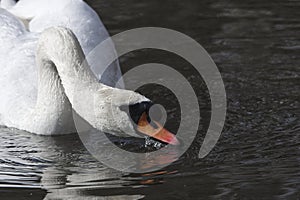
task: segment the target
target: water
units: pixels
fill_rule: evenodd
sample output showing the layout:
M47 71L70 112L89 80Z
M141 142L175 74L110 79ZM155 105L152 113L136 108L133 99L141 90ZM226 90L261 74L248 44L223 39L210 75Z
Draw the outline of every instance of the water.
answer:
M299 117L300 33L300 2L296 0L278 1L260 1L256 0L240 1L236 0L230 1L223 0L209 1L179 1L175 0L155 1L134 0L126 1L89 1L91 6L99 12L110 33L115 34L128 29L146 26L156 26L174 29L192 37L205 47L218 66L224 80L227 94L228 110L224 131L217 145L209 155L203 159L198 159L197 155L209 122L210 104L205 85L199 76L195 74L191 67L182 60L165 52L145 50L128 54L121 58L122 70L125 72L137 65L154 61L167 64L179 70L193 85L199 98L202 119L198 136L191 148L175 163L161 170L152 173L138 174L123 173L107 168L97 161L87 152L77 135L71 135L56 137L44 137L9 129L2 128L0 134L0 199L41 199L46 197L50 199L199 199L261 199L300 198L300 158ZM161 88L153 89L145 87L140 91L163 104L169 105L168 110L171 114L170 129L176 129L179 119L178 112L171 108L177 104L173 96Z

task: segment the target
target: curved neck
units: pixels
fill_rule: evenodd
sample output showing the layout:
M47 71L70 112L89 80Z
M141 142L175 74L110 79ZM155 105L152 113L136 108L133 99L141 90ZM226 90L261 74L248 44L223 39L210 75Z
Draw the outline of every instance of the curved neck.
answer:
M40 36L38 45L36 59L38 67L38 92L37 103L35 108L34 115L46 120L52 119L54 123L50 132L55 132L57 128L57 121L61 127L66 127L72 117L72 107L83 119L89 119L89 112L86 107L74 100L75 94L77 99L78 93L87 95L91 97L102 88L109 88L98 81L90 69L87 63L83 52L78 41L73 33L68 29L60 27L46 29ZM37 130L41 132L46 130ZM38 122L41 124L44 122Z
M37 63L39 67L39 73L41 74L45 71L51 70L47 68L50 66L52 67L51 71L56 71L61 81L65 92L73 106L73 98L76 91L84 89L84 90L88 89L97 90L101 88L104 84L100 84L90 69L89 65L85 60L85 56L75 35L68 29L60 27L46 29L42 34L39 41L37 52ZM40 81L44 81L44 79Z

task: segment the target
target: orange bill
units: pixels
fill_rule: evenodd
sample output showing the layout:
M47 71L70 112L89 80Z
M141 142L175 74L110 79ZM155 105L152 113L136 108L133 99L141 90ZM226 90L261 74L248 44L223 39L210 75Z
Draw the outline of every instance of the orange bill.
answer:
M147 118L147 114L144 112L138 122L137 130L140 132L144 134L152 137L163 142L174 145L179 145L179 142L175 135L170 132L164 128L163 129L162 125L155 121L153 122L156 124L157 128L153 127L148 121Z

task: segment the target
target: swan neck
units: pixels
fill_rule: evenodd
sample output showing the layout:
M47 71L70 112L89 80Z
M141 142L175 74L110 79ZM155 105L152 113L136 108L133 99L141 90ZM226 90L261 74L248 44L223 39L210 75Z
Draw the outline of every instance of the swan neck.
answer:
M39 77L44 72L50 70L48 66L52 66L51 70L57 72L57 76L59 77L65 93L72 105L75 106L73 101L74 95L79 90L97 90L103 85L99 83L94 75L85 59L83 51L75 35L68 29L59 27L60 28L51 28L43 32L40 38L38 46L37 57L37 62L39 66ZM46 79L44 76L42 81ZM51 63L52 65L48 64Z
M38 74L39 78L37 103L35 113L39 113L44 116L46 111L50 117L49 118L56 115L59 122L61 117L56 114L59 113L64 114L63 118L66 119L72 119L73 110L81 117L95 127L96 122L94 118L91 114L91 109L87 109L86 105L94 105L94 102L100 102L94 98L96 98L99 91L104 89L109 90L114 90L114 89L98 82L97 78L93 74L88 64L85 60L85 56L77 39L73 33L68 29L59 27L45 30L40 37L38 44L37 54ZM86 98L91 101L87 103ZM70 120L65 120L67 124Z

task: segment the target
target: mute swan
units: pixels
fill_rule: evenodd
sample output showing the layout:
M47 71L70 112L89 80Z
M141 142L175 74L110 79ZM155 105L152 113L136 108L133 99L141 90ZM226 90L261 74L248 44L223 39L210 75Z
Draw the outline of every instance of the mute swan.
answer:
M108 33L95 12L86 4L80 0L51 1L47 0L21 0L7 11L0 8L0 64L1 68L0 87L1 100L0 111L0 125L11 127L42 135L55 135L76 132L72 116L72 110L98 130L120 136L134 135L137 130L142 133L171 144L178 144L176 137L158 124L157 128L152 127L148 121L147 112L151 104L150 100L136 92L107 86L112 85L119 79L121 75L118 63L114 63L109 69L109 73L104 77L100 63L100 71L83 62L86 54L102 41L108 37ZM86 110L82 104L74 100L77 91L83 92L93 99L95 111ZM131 109L130 116L120 108L125 105ZM27 30L21 20L28 20ZM114 53L113 45L107 53ZM56 5L46 9L46 5ZM131 118L137 125L132 125ZM34 6L40 6L37 10ZM114 115L110 114L113 110ZM97 80L101 79L101 83Z

